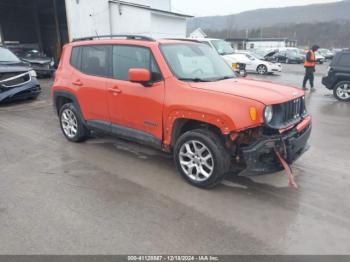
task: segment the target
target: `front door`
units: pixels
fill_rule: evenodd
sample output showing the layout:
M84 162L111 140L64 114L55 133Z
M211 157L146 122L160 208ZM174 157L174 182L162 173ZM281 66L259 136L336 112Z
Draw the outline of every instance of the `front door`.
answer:
M108 103L112 127L116 128L124 132L128 132L133 135L146 138L150 136L161 141L163 128L162 121L164 94L164 84L158 67L149 48L139 46L125 45L114 45L112 53L113 79L107 80L108 99ZM133 83L128 80L128 72L130 68L144 68L149 70L152 74L152 85L147 87L139 83Z

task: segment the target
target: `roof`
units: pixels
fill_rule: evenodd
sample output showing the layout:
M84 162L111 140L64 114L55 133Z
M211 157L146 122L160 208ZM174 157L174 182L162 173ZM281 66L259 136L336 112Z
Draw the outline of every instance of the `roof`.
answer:
M115 3L123 5L131 6L143 9L149 10L155 12L169 15L186 18L192 18L193 16L188 15L174 12L157 9L150 7L150 6L133 3L123 1L115 0L109 0L109 2L114 3Z
M151 46L161 44L169 44L182 43L195 44L196 42L195 40L183 39L157 39L157 40L145 37L146 38L136 38L138 39L130 38L99 38L95 36L96 37L89 37L81 39L77 39L75 40L71 43L70 44L74 46L86 45L107 44L131 44L136 45L140 44L144 46Z

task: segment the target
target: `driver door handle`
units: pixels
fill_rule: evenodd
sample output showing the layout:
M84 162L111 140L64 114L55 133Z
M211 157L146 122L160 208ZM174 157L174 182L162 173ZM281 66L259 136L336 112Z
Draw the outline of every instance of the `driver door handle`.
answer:
M120 94L122 91L117 87L119 86L113 86L115 87L108 88L109 92L116 94Z

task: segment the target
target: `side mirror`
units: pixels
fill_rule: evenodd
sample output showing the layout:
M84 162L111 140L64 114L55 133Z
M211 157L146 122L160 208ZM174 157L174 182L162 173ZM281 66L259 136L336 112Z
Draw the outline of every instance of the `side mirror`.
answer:
M140 68L131 68L130 70L129 68L128 75L129 81L142 84L142 85L147 86L151 86L151 74L149 70Z

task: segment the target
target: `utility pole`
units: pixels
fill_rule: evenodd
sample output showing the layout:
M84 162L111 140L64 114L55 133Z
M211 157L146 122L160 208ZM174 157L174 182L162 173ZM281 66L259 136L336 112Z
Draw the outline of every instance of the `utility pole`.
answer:
M56 0L52 0L54 13L54 20L55 24L56 38L57 42L55 43L57 44L56 49L56 59L58 59L60 57L61 53L61 46L62 44L60 32L59 22L57 10Z

